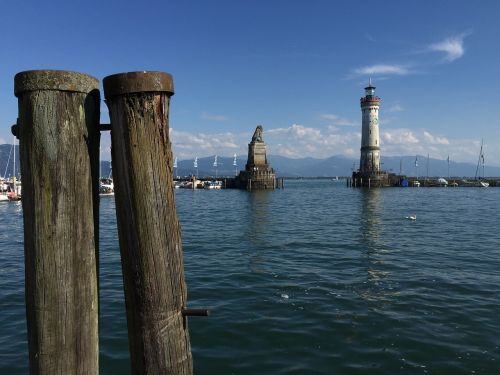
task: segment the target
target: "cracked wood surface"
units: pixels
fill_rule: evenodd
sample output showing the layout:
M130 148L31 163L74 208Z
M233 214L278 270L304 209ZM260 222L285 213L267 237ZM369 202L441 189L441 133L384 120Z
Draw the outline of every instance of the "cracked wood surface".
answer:
M169 97L164 93L153 93L149 92L114 96L107 99L112 127L112 159L115 184L115 197L124 282L132 370L133 374L192 374L192 361L188 330L181 313L187 302L187 294L184 276L180 226L176 214L172 181L172 154L169 136Z

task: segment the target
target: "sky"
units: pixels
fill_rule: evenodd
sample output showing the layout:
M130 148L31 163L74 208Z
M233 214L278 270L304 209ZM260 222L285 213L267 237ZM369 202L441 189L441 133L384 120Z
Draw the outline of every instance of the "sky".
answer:
M36 69L62 69L90 74L102 81L105 76L123 72L149 70L170 72L174 77L175 94L171 99L170 124L174 155L180 159L217 155L246 157L248 143L257 125L262 125L269 154L298 158L305 157L324 158L335 155L359 158L361 142L361 115L359 100L370 77L381 99L380 126L382 156L422 155L461 162L476 163L483 138L486 165L500 166L500 2L492 0L472 1L323 1L319 0L189 1L61 1L1 0L0 6L0 143L12 143L11 127L17 117L17 99L13 93L14 75L20 71ZM110 140L108 134L102 138L102 159L109 159ZM106 104L101 100L101 122L109 122Z

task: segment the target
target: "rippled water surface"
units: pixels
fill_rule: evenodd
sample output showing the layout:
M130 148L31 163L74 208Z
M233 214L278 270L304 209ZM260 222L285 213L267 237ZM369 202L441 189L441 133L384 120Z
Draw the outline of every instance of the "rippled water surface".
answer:
M177 212L182 225L185 268L190 307L209 307L212 315L206 318L190 318L189 325L196 374L471 374L500 374L500 188L394 188L366 190L346 188L344 184L325 180L285 181L285 189L272 192L176 190ZM27 350L24 302L24 282L22 212L18 203L3 203L0 209L0 374L23 374L27 372ZM129 374L128 346L114 205L114 199L101 199L101 346L101 374ZM404 219L411 214L417 214L417 221Z

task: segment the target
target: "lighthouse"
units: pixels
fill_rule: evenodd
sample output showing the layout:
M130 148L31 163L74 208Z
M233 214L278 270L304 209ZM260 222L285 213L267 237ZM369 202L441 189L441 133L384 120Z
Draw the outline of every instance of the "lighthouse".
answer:
M361 144L360 173L363 175L377 174L381 170L380 157L380 143L379 120L379 109L381 99L375 95L375 88L369 79L369 85L365 89L365 96L360 99L360 102L362 114L362 135Z
M365 87L365 96L360 98L360 103L362 114L362 125L361 150L359 169L357 172L353 172L353 180L356 186L365 186L369 187L382 186L387 186L389 183L387 173L381 170L380 138L379 125L379 110L381 99L375 95L375 88L370 79L367 87Z

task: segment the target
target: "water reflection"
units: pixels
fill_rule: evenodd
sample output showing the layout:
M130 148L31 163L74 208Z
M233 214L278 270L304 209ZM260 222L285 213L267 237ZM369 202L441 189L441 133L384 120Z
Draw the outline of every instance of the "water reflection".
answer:
M363 241L367 246L369 251L377 246L380 239L381 223L381 193L380 189L363 189L361 192L361 233Z
M257 191L248 192L248 210L249 214L247 218L246 236L250 245L249 252L249 267L253 273L267 273L265 266L264 249L267 245L269 241L268 236L272 236L272 232L269 228L270 215L269 200L269 195L273 192L264 190L255 190Z
M246 234L252 244L258 245L264 243L266 237L270 234L268 229L269 219L269 197L270 191L262 190L248 193L248 208L249 212L248 219L248 224L246 228Z
M380 189L361 189L360 235L363 246L366 271L366 287L360 291L360 296L364 299L370 301L387 302L391 296L395 295L391 285L390 274L385 264L385 256L388 250L384 244L383 209L382 194L384 192Z

